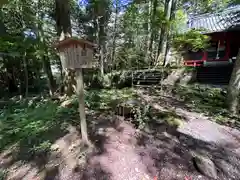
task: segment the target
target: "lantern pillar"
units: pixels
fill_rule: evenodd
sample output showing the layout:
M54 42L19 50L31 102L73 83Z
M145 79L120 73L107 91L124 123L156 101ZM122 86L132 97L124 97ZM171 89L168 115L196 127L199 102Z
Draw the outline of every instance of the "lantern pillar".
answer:
M92 68L93 54L95 45L90 42L84 40L73 38L69 38L59 42L56 46L59 51L60 55L61 62L64 68L67 69L75 70L76 79L77 83L77 92L79 104L79 108L78 109L79 111L80 123L82 139L83 142L89 144L87 145L91 145L89 139L88 140L87 127L85 110L84 93L84 89L83 76L82 69L85 68Z
M85 111L84 92L84 88L83 77L82 68L77 68L75 74L76 72L77 89L79 105L78 110L79 108L80 123L81 129L81 133L83 141L84 141L89 144L89 142L87 134L88 134L87 131L86 114Z

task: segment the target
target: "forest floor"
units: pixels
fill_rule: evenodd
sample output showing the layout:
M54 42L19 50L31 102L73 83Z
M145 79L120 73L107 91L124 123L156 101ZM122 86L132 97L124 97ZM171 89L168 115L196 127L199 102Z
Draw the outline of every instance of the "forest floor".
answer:
M197 86L190 87L179 87L170 90L153 88L142 88L134 89L90 91L86 92L86 109L89 128L89 136L94 147L87 147L82 144L79 131L77 105L76 98L66 107L61 107L59 103L44 99L33 99L16 103L14 98L12 104L1 111L0 132L0 179L17 180L78 180L82 179L103 180L109 179L114 180L139 180L150 179L179 180L191 179L208 180L209 178L201 174L196 168L192 160L193 152L209 157L215 164L219 180L231 179L236 180L240 178L240 140L239 121L238 117L231 116L223 107L225 93L221 89L205 88ZM112 106L113 102L119 99L124 100L136 98L142 102L143 108L135 120L122 117L114 113Z

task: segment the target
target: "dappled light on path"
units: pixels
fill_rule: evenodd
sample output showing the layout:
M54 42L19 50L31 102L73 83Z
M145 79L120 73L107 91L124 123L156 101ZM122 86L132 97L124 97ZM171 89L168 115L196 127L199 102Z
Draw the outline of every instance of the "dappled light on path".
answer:
M39 180L129 180L151 180L155 178L166 180L183 180L187 177L193 180L209 180L212 179L200 173L192 157L196 154L207 156L215 165L219 180L237 180L240 175L240 168L239 131L229 127L223 126L211 121L211 117L205 115L191 110L184 102L174 97L159 93L149 91L149 89L137 89L136 93L143 106L149 105L145 127L141 128L138 126L141 119L134 119L134 117L124 117L116 115L110 108L106 106L107 103L99 95L99 101L94 101L94 110L87 107L87 115L89 134L93 147L88 147L81 142L81 136L78 119L78 113L69 108L59 109L63 112L56 117L63 119L62 121L57 120L53 127L57 129L56 134L50 135L43 132L44 140L51 140L51 145L47 151L35 154L27 159L18 153L26 149L25 156L29 147L23 145L26 140L22 140L11 146L0 154L0 169L7 169L7 180ZM110 105L112 94L107 97L107 101ZM34 147L40 143L30 144ZM38 130L34 125L33 129Z
M173 102L171 97L161 96L161 94L153 95L144 90L139 90L138 93L142 99L153 105L152 106L160 111L168 112L173 111L178 115L182 117L182 124L176 129L175 136L179 141L178 148L182 147L192 153L198 153L206 155L212 159L215 164L219 174L220 179L238 179L240 176L240 131L226 126L220 125L214 122L210 121L212 119L199 113L189 111L188 107L186 107L184 103L180 102L176 99Z

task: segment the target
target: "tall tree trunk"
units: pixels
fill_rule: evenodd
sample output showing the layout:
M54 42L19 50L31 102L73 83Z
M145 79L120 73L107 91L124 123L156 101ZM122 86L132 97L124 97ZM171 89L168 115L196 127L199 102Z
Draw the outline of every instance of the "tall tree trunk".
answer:
M49 57L47 56L43 56L43 64L44 70L47 76L48 81L49 91L50 96L52 96L55 90L55 83L54 78L52 72L51 65L49 59Z
M148 11L148 15L147 20L148 18L147 23L147 33L146 42L147 46L145 56L145 62L147 63L150 57L150 55L151 51L150 53L151 35L152 27L151 20L152 4L152 0L149 0L147 9Z
M23 56L23 60L24 72L25 86L25 97L28 97L28 87L29 89L28 85L29 87L28 82L29 82L28 79L28 70L26 56L26 51Z
M159 63L164 57L166 50L167 42L168 38L167 40L168 29L168 25L170 18L170 14L171 10L172 0L165 0L164 12L164 16L165 18L166 24L163 24L161 30L160 38L159 41L158 50L158 54L157 63Z
M164 54L164 57L163 66L166 66L168 64L167 60L167 56L169 52L170 48L170 44L169 40L172 38L172 34L173 26L171 23L170 29L166 36L167 36L167 40L166 47ZM169 21L172 23L175 19L176 13L176 11L178 0L172 0L171 10L170 15Z
M7 34L5 25L2 21L2 12L0 8L0 36L2 37Z
M68 38L72 36L71 24L70 15L70 9L69 0L55 0L55 2L56 8L55 6L56 15L55 13L56 18L57 30L57 34L60 38L60 40L62 40L66 38Z
M116 0L115 15L114 22L113 37L112 51L111 56L112 68L115 68L115 53L116 45L117 29L118 13L119 12L118 7L119 9L118 5L119 7L119 0Z
M226 101L229 111L235 115L237 115L239 112L239 104L240 86L240 47L238 53L238 54L232 73L231 78L229 83L227 97L227 101Z
M59 71L60 69L60 77L61 81L60 86L60 94L62 95L64 92L64 74L63 69L60 58L57 60Z
M97 35L98 51L99 55L98 60L99 58L99 64L100 66L99 65L101 76L105 75L104 74L104 66L103 51L102 41L101 32L101 28L100 19L98 16L96 20L97 31Z
M55 9L56 13L55 14L56 18L57 32L60 41L70 37L72 36L71 24L70 13L70 9L69 0L55 0ZM74 76L74 72L69 70L66 70L65 77L65 83L64 81L65 87L65 91L68 96L71 96L73 93L74 95L74 84L76 84Z
M55 90L56 86L53 75L52 71L49 57L48 48L46 46L47 43L46 42L45 36L41 21L44 19L44 15L40 10L37 15L38 19L37 27L38 31L37 29L38 38L40 42L40 48L42 48L45 52L46 53L42 56L43 68L45 73L46 73L48 81L49 93L50 96L52 96ZM41 9L40 3L39 0L38 3L38 9Z
M8 85L8 91L9 93L13 93L17 92L18 89L17 84L14 78L14 72L11 60L3 55L3 63L6 69L6 81Z
M158 0L153 0L153 6L151 20L151 33L150 38L149 51L151 52L153 48L154 33L155 27L156 9L157 11Z
M102 77L104 74L105 67L104 58L106 48L105 37L105 17L97 17L97 40L99 48L99 55L100 71Z
M100 68L101 76L104 76L104 68L105 70L104 65L104 45L100 45L100 53L99 51L100 58L99 56L100 60Z

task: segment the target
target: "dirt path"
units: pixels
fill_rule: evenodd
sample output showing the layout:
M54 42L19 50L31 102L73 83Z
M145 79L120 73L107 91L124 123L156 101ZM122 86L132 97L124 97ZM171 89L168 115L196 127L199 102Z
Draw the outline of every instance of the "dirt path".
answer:
M134 138L136 132L134 128L129 124L124 122L119 125L120 131L110 128L105 129L106 133L105 135L108 139L103 146L104 149L102 154L98 156L91 158L89 166L91 167L92 165L97 164L102 168L110 179L119 180L125 179L128 180L148 179L153 178L153 174L157 175L156 169L155 168L151 175L148 171L148 167L143 163L140 155L136 150L135 146L137 142L137 138ZM146 158L153 167L154 162L151 158L147 156ZM98 175L91 179L97 179ZM100 178L105 180L105 177Z
M93 179L132 180L154 179L155 178L168 180L177 179L185 179L185 177L191 177L195 179L208 179L203 177L196 171L194 169L189 159L190 157L187 151L185 150L178 149L178 145L179 141L171 135L165 132L160 132L156 140L154 136L146 134L139 134L131 124L125 122L121 122L118 127L121 131L111 128L107 128L105 134L108 138L103 147L104 151L99 155L95 156L90 160L87 168L92 169L90 168L96 165L101 169L100 176L94 168L87 173L87 177ZM185 156L181 157L182 153L187 153Z
M238 130L234 129L224 126L222 126L214 122L207 120L203 120L199 119L197 120L191 120L186 123L184 123L180 128L179 126L178 131L185 134L193 137L193 138L201 140L210 143L212 143L218 146L223 148L228 149L234 152L239 153L240 147L240 133Z
M143 99L149 103L156 109L160 111L174 111L178 115L182 117L186 120L177 130L178 137L181 143L182 144L186 143L188 149L206 155L212 159L216 166L219 173L219 179L239 179L240 175L240 131L235 129L218 124L214 122L209 118L199 113L191 112L181 104L175 99L171 97L162 96L149 96L147 92L143 91L138 91L138 93Z
M46 163L41 168L32 163L20 163L10 164L8 180L83 180L145 180L157 178L163 180L183 180L187 177L192 180L210 180L209 178L200 174L194 166L192 159L192 151L206 155L215 163L219 180L239 180L240 174L240 132L234 129L219 125L209 120L209 118L197 113L191 112L178 103L174 99L167 97L159 97L149 96L146 92L140 91L139 95L156 109L162 112L173 111L186 120L177 130L164 125L155 126L150 132L139 131L130 123L125 121L119 117L109 114L96 115L91 122L95 122L93 136L93 141L98 149L84 155L84 149L81 145L79 131L73 126L69 128L69 133L57 141L53 147L57 150L48 159ZM4 167L4 161L8 160L8 156L3 154L1 156L0 166ZM81 157L87 157L85 166Z

